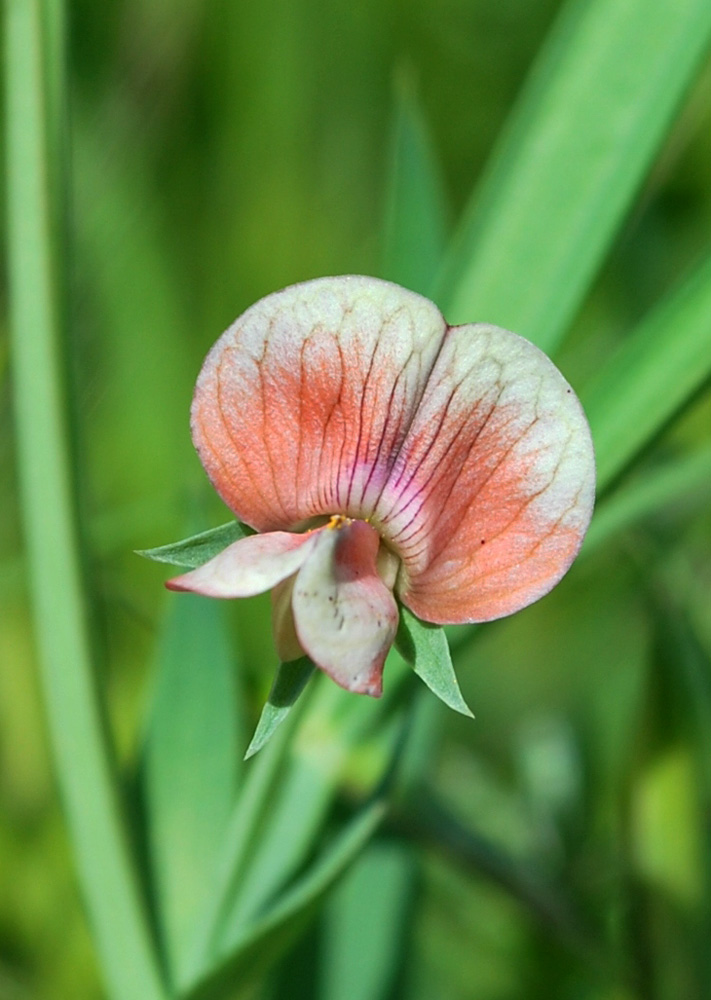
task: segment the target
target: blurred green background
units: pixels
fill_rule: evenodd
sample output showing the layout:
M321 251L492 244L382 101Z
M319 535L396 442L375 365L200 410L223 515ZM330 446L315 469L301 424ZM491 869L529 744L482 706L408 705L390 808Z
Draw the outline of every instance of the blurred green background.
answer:
M69 8L72 195L70 368L80 461L80 482L108 703L120 760L129 768L141 736L161 615L176 597L163 591L164 572L132 552L226 520L192 450L187 422L192 386L203 356L221 331L256 298L287 284L323 274L381 273L396 94L416 94L439 163L452 227L462 210L560 4L551 0L358 0L266 0L265 4L151 0L98 4L81 0ZM402 931L398 970L383 996L461 1000L578 999L696 1000L711 997L711 669L711 490L707 475L681 496L590 551L551 596L510 620L489 626L457 665L461 685L477 721L443 716L443 738L426 758L427 779L448 811L440 824L424 798L403 806L379 845L408 844L402 908L386 919ZM0 992L2 1000L103 996L74 874L44 733L23 557L13 449L7 329L0 332ZM700 257L711 231L711 66L707 59L557 359L576 389L588 381L650 308ZM269 636L267 599L228 608L255 720L276 664ZM711 399L707 382L630 472L633 479L709 442ZM302 949L254 987L254 996L293 997L318 935L313 931ZM334 984L317 986L330 998L361 999L341 965ZM377 850L348 879L377 877Z

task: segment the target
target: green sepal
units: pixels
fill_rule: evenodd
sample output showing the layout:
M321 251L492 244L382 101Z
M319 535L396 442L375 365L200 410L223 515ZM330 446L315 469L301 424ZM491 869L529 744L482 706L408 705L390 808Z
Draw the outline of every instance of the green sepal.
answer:
M176 542L145 550L136 550L136 554L155 561L191 569L199 567L217 555L232 543L253 533L250 528L235 520Z
M454 670L448 642L443 628L421 621L405 607L401 605L398 631L395 642L398 651L435 695L449 707L458 712L471 718L473 714L463 699Z
M286 717L303 691L315 668L311 660L306 657L280 664L267 701L264 707L252 739L245 755L245 760L257 753L266 743L280 724Z

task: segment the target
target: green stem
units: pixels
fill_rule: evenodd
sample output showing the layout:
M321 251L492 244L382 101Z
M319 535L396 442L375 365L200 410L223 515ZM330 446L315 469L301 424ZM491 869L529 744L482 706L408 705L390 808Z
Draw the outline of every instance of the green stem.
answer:
M60 0L5 0L8 235L15 418L20 485L42 683L55 765L86 903L109 994L115 1000L162 1000L166 997L126 831L108 731L95 683L87 599L83 583L67 413L62 344L60 224L63 208L60 147L64 98L63 71L63 6Z

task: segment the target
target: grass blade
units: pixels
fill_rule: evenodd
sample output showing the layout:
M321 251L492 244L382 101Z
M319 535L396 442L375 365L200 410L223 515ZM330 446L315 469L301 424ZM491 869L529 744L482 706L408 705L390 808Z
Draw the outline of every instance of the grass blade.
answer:
M397 79L395 117L391 142L390 170L388 178L382 276L422 294L429 294L441 263L446 243L448 215L442 175L423 115L418 103L413 83L407 75L403 74Z
M225 952L239 941L246 926L281 892L312 853L347 769L351 786L367 798L376 786L387 781L399 761L407 730L403 714L397 707L397 682L389 663L387 669L390 704L383 697L374 705L372 699L352 696L321 674L300 699L285 723L289 725L294 715L308 699L299 730L294 740L277 789L270 799L268 817L252 850L248 867L238 881L234 881L231 904L226 911L217 937ZM406 678L412 678L412 671L400 660ZM388 661L400 658L393 652ZM275 735L279 740L284 723ZM261 754L270 752L270 743Z
M145 806L158 909L169 964L178 980L196 924L207 903L206 892L215 868L235 796L243 736L240 724L235 662L224 618L224 606L217 602L187 594L171 600L160 650L157 681L147 732L143 766Z
M59 195L58 123L49 119L63 107L64 95L58 92L64 55L62 44L62 5L29 0L10 0L5 4L7 165L12 354L16 432L22 503L44 695L55 764L89 917L109 994L115 1000L161 1000L165 994L124 824L108 732L95 684L87 599L82 576L66 404L61 337L61 276L59 272L62 204Z
M307 692L264 749L248 766L228 824L227 834L224 838L219 862L210 883L210 891L188 952L180 984L184 988L191 987L205 976L213 964L219 930L236 892L261 842L260 835L270 812L275 791L283 785L289 764L289 750L294 731L311 693Z
M593 432L598 473L598 489L603 490L617 477L637 454L711 376L711 257L691 275L676 293L666 297L639 326L580 395Z
M239 976L246 977L267 963L283 950L309 920L327 892L358 855L380 824L386 812L386 804L379 798L357 814L323 854L265 916L247 927L242 938L236 943L228 959L188 994L187 1000L215 1000L226 995Z
M376 840L367 847L353 868L338 887L326 910L323 955L321 1000L376 1000L393 995L406 955L404 943L414 915L416 868L415 856L411 846L399 841Z
M585 540L581 556L590 554L619 532L658 511L677 504L696 503L708 503L711 496L711 447L706 447L647 473L607 497L597 510Z
M706 0L655 0L568 0L543 50L468 210L438 284L438 300L450 323L482 320L513 329L551 353L569 325L654 158L711 37L711 7Z

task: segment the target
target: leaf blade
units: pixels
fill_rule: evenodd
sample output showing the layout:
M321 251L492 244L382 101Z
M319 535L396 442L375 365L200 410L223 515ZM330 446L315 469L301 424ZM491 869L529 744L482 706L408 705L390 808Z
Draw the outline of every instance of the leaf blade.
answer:
M56 147L65 123L63 5L13 1L4 5L7 141L8 247L15 424L20 483L43 692L53 757L75 859L108 995L117 1000L139 995L149 1000L165 1000L166 990L156 951L136 859L131 850L109 731L96 683L96 652L91 642L90 604L83 574L65 372L63 299L66 289L61 242L64 235L59 221L65 213L63 158Z
M580 555L587 556L628 527L659 511L677 504L690 502L699 503L707 502L711 494L711 447L706 447L672 461L639 477L633 482L626 484L606 498L594 515Z
M694 75L711 36L711 7L703 0L694 0L681 6L673 0L661 0L652 6L637 0L574 0L565 5L540 55L463 220L438 282L438 299L450 323L484 320L518 331L549 353L556 347L582 301L662 141L679 102Z
M447 202L441 169L413 83L409 75L402 72L396 82L395 110L391 139L390 167L388 176L383 248L382 277L425 295L430 293L445 250L448 226Z
M711 257L708 257L674 293L666 297L642 322L617 352L580 394L592 431L596 454L599 490L605 489L690 398L711 377L711 326L708 321L711 310Z
M376 838L368 846L337 888L326 909L322 964L322 1000L374 1000L391 995L406 958L405 942L416 914L415 900L417 865L412 847L404 842Z
M242 742L234 659L221 604L190 595L171 600L159 652L157 681L145 741L142 771L144 801L148 826L148 843L157 892L157 906L169 963L179 981L196 920L206 903L206 896L233 803L238 779L239 748Z
M240 975L247 976L284 948L311 916L323 897L364 847L381 822L386 812L386 804L382 799L377 799L362 810L298 882L282 896L266 915L246 928L241 939L235 942L220 966L188 992L186 1000L212 1000L222 995L222 990Z

